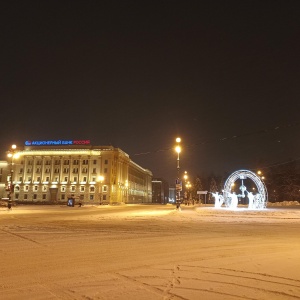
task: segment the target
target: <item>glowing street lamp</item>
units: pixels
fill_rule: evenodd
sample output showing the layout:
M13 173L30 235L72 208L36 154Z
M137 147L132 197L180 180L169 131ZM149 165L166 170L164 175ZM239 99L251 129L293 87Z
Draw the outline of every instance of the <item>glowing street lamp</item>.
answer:
M176 138L176 145L175 150L177 153L177 172L176 189L176 208L179 209L180 207L180 200L181 202L180 196L180 192L182 188L181 185L179 177L180 165L180 156L181 148L180 146L181 138L177 137L179 138Z
M231 190L233 190L235 186L235 185L234 181L231 185Z
M188 196L187 197L189 201L191 199L191 195L190 190L191 186L192 186L190 182L188 181L186 185L186 187L188 191Z
M185 171L184 176L183 176L186 183L188 177L187 172L188 171Z
M102 205L102 185L104 180L104 176L100 175L98 176L98 180L100 183L100 188L99 186L100 191L99 192L100 201L100 205Z
M183 180L184 178L185 188L186 188L185 191L184 195L185 197L183 198L188 199L188 184L187 180L188 178L187 171L185 171L184 173Z
M178 155L177 156L177 177L179 180L179 176L180 164L179 166L180 156L181 148L180 146L181 138L176 138L176 142L177 144L175 148L175 152L176 151Z
M259 177L263 180L266 178L263 176L261 171L259 170L257 173Z

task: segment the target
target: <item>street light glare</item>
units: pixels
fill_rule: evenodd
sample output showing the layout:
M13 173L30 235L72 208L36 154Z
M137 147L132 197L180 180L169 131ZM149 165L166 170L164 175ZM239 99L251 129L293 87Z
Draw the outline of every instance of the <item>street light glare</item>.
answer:
M180 167L179 163L180 159L181 146L180 148L179 143L181 142L181 138L177 137L176 140L177 146L176 144L175 150L177 153L177 172L176 189L176 209L179 210L180 210L180 203L181 201L180 192L182 189L182 185L179 178L180 178L179 173Z
M181 147L180 146L176 146L175 150L176 150L177 153L180 153L181 151Z

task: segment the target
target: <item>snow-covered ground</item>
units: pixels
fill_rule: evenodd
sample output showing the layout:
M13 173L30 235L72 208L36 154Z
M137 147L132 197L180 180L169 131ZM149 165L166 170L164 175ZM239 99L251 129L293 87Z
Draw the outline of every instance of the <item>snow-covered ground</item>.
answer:
M278 207L273 206L261 211L248 210L242 207L232 211L224 208L216 209L210 206L182 206L182 211L176 211L173 205L128 205L124 206L85 206L81 207L53 206L18 206L9 211L5 208L0 208L0 249L1 253L0 272L0 299L136 299L140 300L159 299L224 299L300 299L300 207L295 205Z

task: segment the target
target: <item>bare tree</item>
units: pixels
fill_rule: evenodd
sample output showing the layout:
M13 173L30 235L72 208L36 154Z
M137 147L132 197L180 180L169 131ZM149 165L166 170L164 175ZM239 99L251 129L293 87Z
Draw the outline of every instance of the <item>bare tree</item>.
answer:
M270 200L281 201L300 201L300 176L297 163L296 161L292 161L287 163L277 166L273 168L269 171L268 176L267 184L269 195Z

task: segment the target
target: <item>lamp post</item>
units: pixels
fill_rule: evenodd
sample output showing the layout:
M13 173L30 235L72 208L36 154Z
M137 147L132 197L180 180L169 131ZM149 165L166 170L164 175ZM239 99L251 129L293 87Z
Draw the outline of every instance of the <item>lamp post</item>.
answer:
M187 194L188 204L190 204L191 196L190 190L191 186L191 184L189 180L186 185L187 190Z
M186 184L188 178L187 171L185 171L184 174L184 176L183 176Z
M176 138L176 145L175 150L177 153L177 172L176 189L176 209L180 209L180 200L181 202L180 196L180 192L182 188L182 186L180 182L179 176L180 166L180 156L181 148L180 146L181 138L177 137L179 138Z
M10 162L10 178L8 182L8 207L10 210L11 206L11 202L13 197L12 196L14 191L13 176L14 175L13 172L14 172L13 167L14 162L13 161L14 158L17 158L18 154L17 156L16 151L17 147L14 143L9 150L7 152L7 156L11 159Z
M100 175L99 177L98 175L98 179L100 183L100 185L99 189L100 189L99 193L100 201L100 205L102 205L102 184L104 180L104 176Z
M185 205L187 204L188 200L188 196L187 181L188 177L187 172L186 170L184 173L183 179L184 177L185 189L184 197L185 199Z

